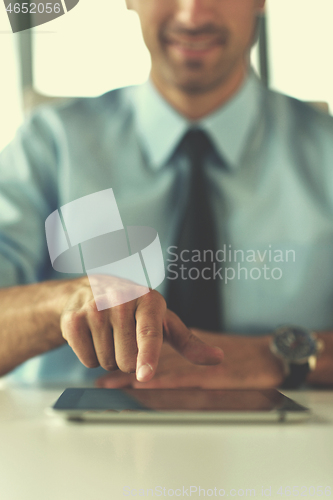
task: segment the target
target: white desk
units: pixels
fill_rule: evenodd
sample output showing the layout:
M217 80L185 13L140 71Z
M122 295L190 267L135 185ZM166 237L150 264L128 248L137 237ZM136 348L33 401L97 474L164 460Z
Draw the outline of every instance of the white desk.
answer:
M14 389L0 389L0 500L119 500L127 498L171 498L168 494L169 489L174 491L178 498L190 498L190 486L206 489L206 496L192 493L191 498L220 498L225 489L225 498L250 498L250 492L245 490L255 489L256 498L264 498L261 490L271 487L271 498L282 500L296 496L277 495L278 487L297 486L307 495L298 498L333 498L333 392L314 392L288 393L296 400L314 410L316 416L312 421L300 424L193 425L138 425L82 424L62 422L44 415L44 408L53 403L62 390ZM309 495L311 486L331 487L331 495ZM145 496L133 496L125 487L144 490ZM167 490L156 490L147 497L147 489L159 486Z

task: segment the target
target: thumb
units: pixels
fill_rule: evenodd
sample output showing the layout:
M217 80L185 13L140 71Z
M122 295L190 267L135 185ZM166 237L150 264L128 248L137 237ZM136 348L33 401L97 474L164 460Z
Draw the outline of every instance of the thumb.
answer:
M222 362L224 355L222 350L218 347L213 347L208 345L202 341L188 329L176 314L169 310L168 309L163 324L164 332L164 339L177 351L185 358L192 363L198 365L216 365Z

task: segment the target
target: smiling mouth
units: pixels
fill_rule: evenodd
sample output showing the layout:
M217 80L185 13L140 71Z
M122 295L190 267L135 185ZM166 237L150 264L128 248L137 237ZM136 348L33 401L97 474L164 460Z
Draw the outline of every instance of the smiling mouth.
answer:
M186 50L201 51L209 50L217 45L216 41L212 42L211 41L207 42L194 42L176 41L172 41L171 40L170 45L176 45L177 47L182 48Z
M193 55L193 56L203 54L213 50L225 44L226 40L220 38L214 37L205 38L201 37L194 38L186 37L173 37L171 36L165 40L167 46L172 47L190 56Z

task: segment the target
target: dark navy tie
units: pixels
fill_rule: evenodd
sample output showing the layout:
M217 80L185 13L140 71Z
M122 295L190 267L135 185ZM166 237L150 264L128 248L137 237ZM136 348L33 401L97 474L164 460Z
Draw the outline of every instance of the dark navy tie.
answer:
M193 250L198 250L195 255L200 255L202 262L191 262L191 266L196 268L192 274L192 278L199 278L191 280L187 274L184 280L179 272L177 279L168 279L166 296L168 308L175 312L187 326L212 331L221 331L221 300L219 296L219 279L213 279L213 264L211 260L211 255L215 257L217 248L216 227L216 221L212 209L210 191L205 173L205 166L208 156L214 151L214 147L205 132L199 129L192 129L186 133L179 147L179 152L184 154L190 162L190 173L188 197L184 212L177 233L175 243L178 256L186 249L186 256L191 257ZM207 257L205 263L203 258L205 249Z

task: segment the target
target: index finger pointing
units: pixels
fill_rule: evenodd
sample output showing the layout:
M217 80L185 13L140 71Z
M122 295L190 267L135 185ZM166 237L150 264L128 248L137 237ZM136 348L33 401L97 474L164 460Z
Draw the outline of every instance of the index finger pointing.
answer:
M137 358L136 375L137 380L143 382L149 381L154 375L156 371L159 357L163 341L163 322L166 311L166 303L162 296L156 292L151 291L138 300L139 303L136 312L136 333L138 352Z

